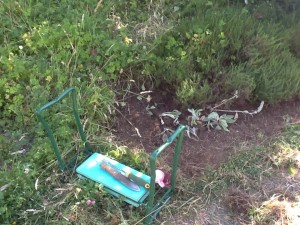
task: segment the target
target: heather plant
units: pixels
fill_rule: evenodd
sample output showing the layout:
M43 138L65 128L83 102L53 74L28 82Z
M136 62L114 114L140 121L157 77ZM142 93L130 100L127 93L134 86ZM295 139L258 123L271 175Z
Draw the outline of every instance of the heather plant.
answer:
M253 92L257 98L273 103L288 99L296 95L300 90L300 74L299 70L300 66L299 60L293 56L289 49L287 41L283 40L280 34L280 31L275 28L271 34L267 35L261 32L249 42L248 48L244 50L247 52L249 59L245 65L245 68L248 73L255 81L255 88Z
M295 57L299 59L300 57L300 26L298 27L297 27L291 31L289 43L289 47L291 52Z

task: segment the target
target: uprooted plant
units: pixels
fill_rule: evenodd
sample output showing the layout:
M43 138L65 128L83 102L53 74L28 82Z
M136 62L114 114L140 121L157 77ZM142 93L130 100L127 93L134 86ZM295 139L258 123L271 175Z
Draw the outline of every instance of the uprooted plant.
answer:
M264 105L264 101L262 101L257 109L251 112L247 110L230 110L216 109L230 100L238 98L238 94L239 93L235 92L234 96L226 100L223 100L221 104L219 104L211 109L211 112L206 115L201 113L205 110L201 109L197 109L189 108L187 110L191 115L187 116L186 121L187 119L187 128L186 132L188 137L191 138L191 134L198 138L197 133L199 126L203 126L210 130L210 129L223 130L229 132L228 125L235 123L238 118L238 113L248 114L254 116L252 115L258 114L262 110ZM179 118L182 113L176 109L171 112L165 112L160 114L161 124L164 125L165 123L162 117L168 117L172 119L175 125L179 124ZM217 111L221 112L234 113L234 115L224 114L220 115ZM169 128L165 130L170 130Z
M238 116L237 112L235 115L236 116L224 114L220 116L219 115L217 112L213 112L203 119L204 123L205 122L208 129L213 128L219 130L223 129L224 130L229 132L228 128L228 124L232 124L233 123L237 120Z

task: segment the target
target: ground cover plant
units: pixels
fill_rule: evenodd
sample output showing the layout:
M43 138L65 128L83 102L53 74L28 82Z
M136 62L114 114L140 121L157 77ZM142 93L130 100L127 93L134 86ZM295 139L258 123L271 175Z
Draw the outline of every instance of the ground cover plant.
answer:
M243 1L191 0L186 2L174 0L156 1L101 1L96 0L78 1L73 0L57 1L35 0L14 1L2 0L0 4L1 27L0 32L0 136L0 224L105 224L109 221L113 224L136 224L144 217L142 210L133 208L107 195L100 186L80 180L72 173L63 174L59 171L47 136L34 115L35 110L71 86L77 87L81 119L88 137L94 148L140 170L147 172L147 157L155 145L129 149L130 143L122 142L122 128L120 118L127 123L131 119L131 129L138 125L139 116L151 112L143 117L143 124L156 124L154 132L158 146L163 140L159 114L178 109L182 113L180 120L195 125L203 109L208 116L211 108L239 91L238 106L246 106L250 109L256 109L249 102L263 101L268 105L297 98L300 92L299 4L297 0L283 1ZM298 165L293 161L278 164L270 147L259 146L237 156L217 170L209 171L200 182L192 179L190 193L196 194L209 191L234 206L236 199L233 195L251 189L248 184L239 184L236 176L241 173L231 168L233 164L242 163L252 169L245 172L255 180L265 167L273 165L289 170L290 175L297 175ZM48 119L56 131L56 135L65 154L83 149L75 130L67 101L47 113ZM246 209L241 213L256 224L271 224L278 214L260 203L268 198L262 198L254 202L245 200ZM297 153L297 127L288 127L286 142L293 142L290 152ZM228 188L232 183L238 191L230 191L231 200L217 193ZM185 201L190 196L179 189L179 201ZM132 106L132 113L137 109L135 119L126 114ZM271 160L261 161L256 160L270 156ZM178 174L183 181L188 174ZM147 137L146 132L141 131L141 137ZM176 205L170 211L183 208ZM197 131L207 134L207 129ZM231 104L223 104L227 110ZM170 214L165 211L162 218ZM184 205L193 206L189 201ZM276 148L274 154L281 151ZM215 137L220 138L220 131ZM232 134L237 125L231 129ZM252 121L246 120L247 125ZM247 192L248 197L253 193Z

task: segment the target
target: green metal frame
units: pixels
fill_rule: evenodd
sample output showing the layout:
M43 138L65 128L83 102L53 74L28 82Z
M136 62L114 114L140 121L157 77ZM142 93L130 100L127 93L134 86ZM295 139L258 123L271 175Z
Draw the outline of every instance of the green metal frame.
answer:
M93 153L93 151L91 147L89 142L88 142L81 123L78 111L77 100L77 96L75 88L71 87L66 90L59 96L35 111L36 115L44 127L46 131L51 142L52 147L58 161L60 170L63 171L67 169L71 168L76 160L77 156L70 160L69 162L65 163L61 156L61 155L57 142L54 137L53 132L49 125L44 118L42 114L42 112L55 104L59 102L64 98L70 93L72 94L72 103L73 113L77 127L85 148L84 153L88 154Z
M147 224L151 223L155 219L157 215L170 199L175 192L175 184L177 171L178 167L180 152L181 152L184 133L184 130L187 128L183 125L179 125L175 132L168 138L166 142L153 152L150 157L150 174L151 178L150 187L150 191L148 199L148 204L144 205L147 210L146 213L147 216L146 221ZM160 190L156 192L155 189L155 180L156 176L155 171L157 169L156 164L157 159L160 154L164 151L175 141L178 136L178 139L174 150L171 178L171 184L169 188L160 189L165 191L163 195L155 204L154 200L156 196Z
M175 184L177 171L178 167L179 157L181 151L185 127L184 125L179 125L175 132L168 138L166 142L153 152L150 157L150 176L151 178L149 191L149 195L147 199L147 203L138 202L140 203L137 203L146 209L146 223L149 224L155 219L157 215L170 199L175 192ZM53 134L52 130L44 118L42 112L60 101L64 98L70 93L72 94L72 103L73 113L80 136L83 142L85 147L84 152L88 155L94 152L91 147L89 143L83 130L78 111L76 92L75 88L71 87L66 90L59 96L53 100L36 110L36 114L39 120L45 128L58 161L59 167L61 171L68 169L74 168L73 162L77 160L77 156L67 163L62 159L60 151L56 140ZM167 147L177 140L173 157L173 160L171 176L171 183L170 187L157 190L156 192L155 188L155 176L156 178L155 170L157 169L156 164L158 156L168 148ZM155 201L155 197L160 194L163 196L158 199L160 200ZM118 193L115 195L118 196ZM111 191L109 191L112 195Z

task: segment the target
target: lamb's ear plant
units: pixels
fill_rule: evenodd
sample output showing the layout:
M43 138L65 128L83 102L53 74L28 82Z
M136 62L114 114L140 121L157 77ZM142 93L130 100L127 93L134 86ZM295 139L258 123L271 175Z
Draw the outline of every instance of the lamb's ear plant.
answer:
M196 137L198 137L197 133L198 129L197 127L193 127L187 126L186 133L189 138L191 138L191 134L195 136Z
M164 124L164 122L162 118L163 117L169 117L173 119L174 120L173 123L175 124L179 124L179 120L178 122L179 117L181 114L181 112L175 109L176 110L174 110L171 112L165 112L161 114L160 114L159 118L160 117L162 125Z
M189 125L194 126L198 125L198 123L202 122L200 121L201 119L200 120L201 112L204 110L200 109L188 109L188 111L193 115L189 116L188 115L188 119Z
M212 128L218 130L223 130L229 132L228 126L236 121L238 117L238 114L232 115L222 114L221 116L216 112L212 112L206 116L200 113L204 110L200 109L196 109L189 108L188 110L191 114L191 115L187 117L187 128L186 133L189 138L191 138L191 135L198 137L197 132L199 128L199 126L204 126L208 128L209 131ZM179 123L178 119L181 114L181 112L177 110L173 110L172 112L165 112L161 114L160 113L161 124L163 125L165 124L162 118L163 117L169 117L173 119L174 120L173 122L175 126Z
M203 119L203 120L208 128L208 129L213 128L218 130L222 130L222 129L228 132L229 132L228 128L228 124L231 124L235 122L236 121L236 117L232 115L230 115L224 114L220 116L219 115L217 112L213 112Z

